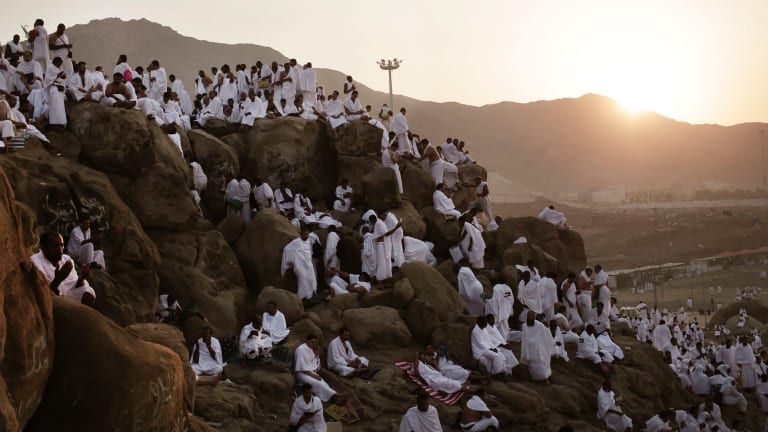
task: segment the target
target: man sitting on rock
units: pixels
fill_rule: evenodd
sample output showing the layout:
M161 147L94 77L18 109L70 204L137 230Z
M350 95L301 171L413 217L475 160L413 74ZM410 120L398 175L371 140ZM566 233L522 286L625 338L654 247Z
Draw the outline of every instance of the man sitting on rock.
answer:
M579 337L578 346L576 358L588 360L598 366L601 373L607 376L609 368L608 368L607 364L613 362L613 357L608 353L599 350L599 346L595 336L596 333L594 327L589 323Z
M304 343L299 346L295 351L295 375L298 382L310 384L313 390L323 402L328 402L336 395L336 391L332 389L328 383L319 375L320 365L321 365L319 356L320 348L317 337L313 335L309 335Z
M632 429L632 420L628 416L624 414L620 406L622 402L621 397L617 398L612 390L612 386L610 381L606 379L598 392L597 399L597 418L604 421L608 430L616 432L624 432Z
M209 327L204 327L202 337L195 342L190 359L190 364L198 379L202 377L213 377L214 386L222 376L224 365L221 346L219 340L212 336L212 329Z
M315 432L326 431L327 428L324 417L322 403L319 397L315 396L312 390L312 386L308 384L302 384L302 396L295 399L290 412L290 424L297 427L296 432Z
M239 349L242 358L252 360L271 356L270 352L272 348L272 341L269 335L262 332L262 318L255 315L251 322L245 325L241 331L239 341Z
M451 377L447 376L440 371L438 361L432 356L425 353L416 352L415 359L413 366L414 369L427 385L432 389L445 394L452 394L462 390L467 391L472 391L471 387L467 384L468 376L456 377Z
M435 407L429 404L429 396L423 392L419 392L417 396L417 402L416 406L410 408L403 417L400 424L399 432L442 432L442 428L437 410Z
M436 186L435 190L433 194L433 203L434 209L438 212L450 217L456 218L460 217L461 213L455 207L454 203L443 191L443 184L439 182Z
M334 210L345 212L349 212L351 208L352 203L353 189L349 186L347 178L343 178L340 182L335 191L335 198L333 206Z
M275 301L268 301L267 306L267 310L262 316L261 329L262 333L269 336L273 345L281 344L291 331L288 329L284 314L279 310Z
M338 336L332 340L329 344L327 352L327 362L329 369L341 376L354 376L368 371L367 367L370 362L364 357L359 357L352 348L350 341L350 332L348 328L342 327L339 332Z
M492 375L511 375L513 368L519 363L512 352L502 345L504 342L498 340L485 328L489 327L486 317L481 315L477 317L476 324L471 333L471 346L473 357L478 360L488 371Z
M566 218L564 213L555 210L554 206L550 205L542 210L538 216L538 219L548 222L554 225L559 229L567 230L569 228L566 222Z
M332 297L338 295L350 293L354 293L361 297L366 293L371 291L370 277L366 272L359 275L355 274L351 274L334 268L331 268L327 273L328 276L327 283Z
M89 272L89 266L85 265L80 268L80 275L75 269L75 263L73 259L64 253L64 242L62 236L55 232L47 232L39 238L41 251L31 257L32 262L45 278L54 293L71 299L86 305L93 305L96 297L95 292L85 278Z
M104 252L96 249L94 244L94 240L91 235L91 218L87 215L81 215L79 225L72 229L69 235L69 239L67 245L67 250L71 256L73 256L77 262L88 265L92 268L99 269L105 268Z
M497 431L499 427L499 421L492 413L483 399L486 393L485 389L481 388L476 390L472 398L468 400L462 410L460 424L461 430L469 432Z

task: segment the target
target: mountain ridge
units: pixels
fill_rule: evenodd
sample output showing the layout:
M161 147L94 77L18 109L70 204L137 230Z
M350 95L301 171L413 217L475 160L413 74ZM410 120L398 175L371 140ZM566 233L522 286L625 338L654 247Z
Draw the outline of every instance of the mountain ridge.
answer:
M423 101L403 95L394 94L395 107L407 106L410 129L440 145L449 136L465 140L473 157L504 178L526 189L546 193L571 192L616 185L632 188L655 188L671 185L694 187L711 180L742 186L759 184L761 180L760 131L768 129L765 123L749 122L729 126L687 123L649 111L629 113L615 100L603 95L588 93L579 97L525 102L506 101L478 106L456 102ZM202 40L182 35L170 27L144 19L124 21L117 18L106 18L70 27L68 33L75 46L75 58L88 61L91 66L102 65L108 73L118 54L126 53L131 65L145 65L156 58L171 73L183 80L189 92L198 69L209 70L212 65L245 63L249 66L257 61L286 61L289 57L274 49L253 43L227 44ZM332 69L317 68L318 82L328 90L340 88L346 74ZM357 83L361 100L377 111L382 103L388 103L389 95ZM301 64L314 59L298 59Z

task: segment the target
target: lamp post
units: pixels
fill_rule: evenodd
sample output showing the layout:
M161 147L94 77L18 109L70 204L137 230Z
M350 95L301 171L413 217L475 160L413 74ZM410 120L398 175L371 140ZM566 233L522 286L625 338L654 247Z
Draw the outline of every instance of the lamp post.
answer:
M389 85L389 93L390 109L394 111L395 110L393 101L392 80L392 71L399 68L403 60L395 58L390 60L381 59L380 61L377 61L377 63L382 70L388 71Z

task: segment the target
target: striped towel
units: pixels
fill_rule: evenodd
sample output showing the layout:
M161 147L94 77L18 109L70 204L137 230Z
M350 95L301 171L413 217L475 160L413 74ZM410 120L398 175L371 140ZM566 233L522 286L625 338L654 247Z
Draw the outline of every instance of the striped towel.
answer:
M461 391L451 394L446 395L430 388L421 378L418 374L418 371L413 371L413 362L405 361L397 361L393 364L404 371L410 380L416 384L434 399L443 403L449 406L453 405L460 401L464 393L465 392Z

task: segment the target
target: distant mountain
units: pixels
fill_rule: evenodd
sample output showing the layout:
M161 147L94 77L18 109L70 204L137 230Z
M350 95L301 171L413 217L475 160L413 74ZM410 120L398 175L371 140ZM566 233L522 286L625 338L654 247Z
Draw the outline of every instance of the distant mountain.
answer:
M400 95L395 96L395 107L407 106L410 128L438 145L448 137L463 137L474 158L501 177L497 187L513 189L515 194L530 190L553 193L616 185L631 187L646 187L699 184L707 179L736 184L760 183L762 174L760 155L761 131L768 133L768 124L750 123L727 127L715 125L694 125L677 121L649 112L628 115L613 99L589 93L579 98L525 103L506 102L478 107L456 103L438 103L418 100ZM170 72L182 79L190 92L196 71L225 64L285 61L288 57L271 48L250 44L229 45L204 41L181 35L172 29L143 19L127 21L109 18L71 27L67 32L75 45L75 58L88 61L91 66L102 65L110 73L119 53L127 54L130 65L145 65L155 58ZM318 68L318 81L328 89L341 89L345 73ZM375 91L358 83L361 99L376 109L388 100L388 94ZM298 59L301 64L314 59Z

